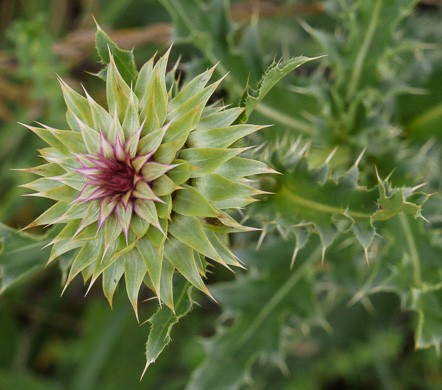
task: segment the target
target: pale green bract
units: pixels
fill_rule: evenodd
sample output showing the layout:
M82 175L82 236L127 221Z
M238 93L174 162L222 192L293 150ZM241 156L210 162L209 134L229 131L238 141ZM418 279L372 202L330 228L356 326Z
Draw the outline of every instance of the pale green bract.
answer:
M247 149L234 146L240 139L259 130L262 126L235 123L243 108L226 108L218 104L208 105L209 100L222 80L208 84L215 68L209 69L180 88L173 71L166 70L170 50L156 62L151 59L143 66L131 87L126 83L111 51L106 73L107 110L99 105L87 92L85 98L59 79L67 106L67 118L70 130L59 130L44 125L40 127L26 126L50 145L39 151L47 164L24 170L42 177L23 186L37 192L31 195L52 199L57 202L28 226L65 224L64 228L50 243L52 247L49 263L68 251L75 250L65 289L80 272L91 287L102 274L103 290L110 303L119 281L124 276L129 299L136 313L138 293L144 282L166 306L174 310L172 277L177 270L194 286L210 296L203 279L205 272L205 257L228 267L242 267L239 259L229 250L224 238L225 233L252 230L236 222L228 213L229 209L241 208L254 201L256 196L264 192L251 186L247 176L275 172L261 162L238 156Z

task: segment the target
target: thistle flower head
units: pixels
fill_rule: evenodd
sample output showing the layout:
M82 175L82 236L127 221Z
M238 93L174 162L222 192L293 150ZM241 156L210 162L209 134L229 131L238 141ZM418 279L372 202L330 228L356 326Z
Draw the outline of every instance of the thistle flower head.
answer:
M106 76L107 109L103 108L86 92L84 98L59 79L67 106L67 120L70 130L59 130L44 125L40 127L26 126L48 143L49 147L40 151L47 164L25 170L42 177L24 186L38 192L32 195L54 199L56 203L28 226L64 224L63 230L52 241L51 261L68 252L74 251L66 281L66 287L79 272L92 285L101 274L104 292L110 303L120 279L124 275L128 296L136 312L138 293L143 283L153 290L160 301L173 309L172 279L175 272L181 273L193 286L209 294L201 277L204 273L206 257L227 267L242 266L223 240L223 233L250 230L235 221L228 213L229 209L241 208L250 203L262 192L250 186L249 176L273 171L264 164L254 160L237 157L246 149L233 146L237 141L263 127L246 124L233 124L243 109L206 104L221 80L207 85L215 68L207 70L180 88L173 71L165 71L170 50L154 64L154 57L142 67L133 85L129 86L123 79L111 54Z

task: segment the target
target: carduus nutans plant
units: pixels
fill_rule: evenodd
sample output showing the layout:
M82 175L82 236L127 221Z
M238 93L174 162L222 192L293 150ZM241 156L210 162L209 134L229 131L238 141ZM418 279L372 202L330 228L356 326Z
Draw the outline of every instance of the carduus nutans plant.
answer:
M236 222L227 212L231 209L241 208L256 200L255 196L264 192L250 186L247 176L272 172L264 163L238 156L247 149L233 146L242 138L263 127L249 124L233 124L242 112L242 108L226 108L218 104L206 105L222 80L207 85L215 69L209 69L180 88L173 71L166 72L169 51L156 62L153 57L141 69L132 87L124 81L111 54L106 76L107 109L103 108L85 91L85 98L59 79L67 107L67 119L70 130L60 130L44 125L40 127L26 126L50 145L39 152L48 163L24 170L42 177L24 186L38 192L31 195L52 199L57 202L28 226L64 224L64 228L52 241L51 262L66 252L75 250L66 282L66 287L80 272L91 287L102 274L103 290L110 304L117 285L124 274L128 297L137 314L137 297L143 283L153 290L160 301L173 309L172 277L177 270L196 288L209 294L203 280L206 257L229 268L242 265L227 247L224 233L251 230Z

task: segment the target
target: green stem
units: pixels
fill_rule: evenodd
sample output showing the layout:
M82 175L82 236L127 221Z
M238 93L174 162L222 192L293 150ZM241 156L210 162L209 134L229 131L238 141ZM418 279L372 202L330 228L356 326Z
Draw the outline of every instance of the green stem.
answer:
M363 42L356 58L355 65L351 74L347 92L347 98L348 102L352 98L356 91L360 78L362 72L363 64L368 53L377 25L382 4L382 0L377 0L365 38Z
M412 133L416 133L421 129L442 117L442 103L432 107L416 118L409 124L408 128Z
M280 196L286 197L290 199L290 201L306 207L313 210L326 213L333 214L343 214L346 210L341 208L317 202L307 199L301 197L295 194L285 187L280 191ZM355 218L360 218L369 219L373 215L355 211L347 210L349 215Z
M239 350L253 335L279 303L281 302L286 295L290 293L293 288L306 273L308 271L311 264L319 259L321 252L321 248L318 247L306 260L300 267L296 269L283 285L279 289L263 307L247 330L243 335L236 345L235 351Z
M303 133L311 135L316 133L316 128L305 122L297 119L293 117L287 115L261 102L255 108L256 111L270 119L275 120L281 124L298 131Z
M421 277L420 260L419 255L414 237L412 232L410 226L409 222L405 213L400 213L399 217L401 224L406 240L409 251L409 255L413 268L414 278L414 282L416 286L420 286L421 282Z

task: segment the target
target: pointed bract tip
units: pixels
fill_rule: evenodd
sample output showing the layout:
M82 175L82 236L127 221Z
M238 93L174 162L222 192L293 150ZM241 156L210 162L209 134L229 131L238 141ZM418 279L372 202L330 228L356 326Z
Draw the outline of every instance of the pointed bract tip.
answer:
M295 247L292 257L290 266L290 270L293 269L294 264L298 253L299 249L298 247Z
M86 297L91 289L97 278L96 276L95 278L93 277L85 294L84 297Z
M421 188L428 184L428 182L423 182L425 183L422 183L418 185L415 186L411 189L413 192L420 188Z
M91 15L94 22L96 26L97 30L102 30L96 19L94 15Z
M365 153L367 148L365 146L364 148L356 160L354 164L354 167L358 167L359 164L363 157Z
M257 251L259 250L262 244L262 243L264 240L267 233L266 230L262 230L262 232L261 233L255 249Z
M207 288L207 286L203 292L211 298L214 302L218 304L218 302L213 296Z
M69 285L71 281L72 280L68 280L65 284L65 285L60 295L61 298Z
M320 55L322 56L311 57L307 60L311 61L319 59L326 57L328 57L328 55Z
M369 263L368 251L368 248L364 247L364 252L367 265L367 266L371 265Z
M326 248L327 247L323 247L322 250L322 254L321 265L324 265L325 256Z
M274 168L268 167L268 173L273 174L283 175L284 174L280 172L273 169Z
M133 306L134 311L135 313L136 319L138 324L140 324L139 316L138 313L137 302L135 301L132 306Z
M375 166L375 170L378 181L379 182L383 182L379 175L376 164Z
M28 229L29 229L33 227L37 226L37 225L36 221L34 221L32 222L23 228L17 231L16 233L21 233Z
M385 181L388 181L391 177L395 171L396 169L395 167L388 175L385 179Z
M140 378L140 383L143 378L150 364L155 363L155 359L151 359L150 361L147 361Z
M423 220L429 224L431 224L431 222L421 214L419 214L419 218L423 219Z
M330 153L327 157L325 161L326 164L329 164L332 159L336 153L339 147L340 146L336 146Z

